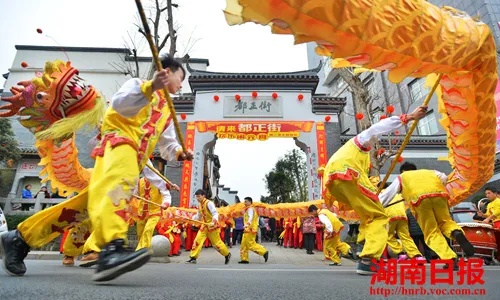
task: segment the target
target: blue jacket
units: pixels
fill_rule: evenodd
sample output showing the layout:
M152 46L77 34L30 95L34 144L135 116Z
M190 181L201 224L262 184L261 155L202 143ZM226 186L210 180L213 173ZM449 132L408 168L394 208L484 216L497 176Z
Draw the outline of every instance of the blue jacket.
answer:
M23 189L22 192L22 198L26 198L31 199L33 198L31 191L26 189Z

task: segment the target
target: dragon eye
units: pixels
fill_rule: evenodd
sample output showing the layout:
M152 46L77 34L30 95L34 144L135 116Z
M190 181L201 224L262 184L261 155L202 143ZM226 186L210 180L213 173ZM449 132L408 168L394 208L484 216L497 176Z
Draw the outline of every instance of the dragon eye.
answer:
M40 92L41 93L37 93L36 96L36 97L38 100L42 100L44 98L44 94Z

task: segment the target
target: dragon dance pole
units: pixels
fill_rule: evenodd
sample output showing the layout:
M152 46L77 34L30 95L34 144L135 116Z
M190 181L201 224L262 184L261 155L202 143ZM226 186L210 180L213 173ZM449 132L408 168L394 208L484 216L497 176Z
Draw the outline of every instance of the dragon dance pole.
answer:
M144 29L145 35L149 44L157 71L161 71L163 69L159 57L158 51L153 41L148 23L140 0L135 0L138 10ZM168 89L164 86L163 91L166 98L168 107L173 121L177 137L184 153L187 152L184 141L183 135L180 129L179 123L177 117L174 105L169 93Z
M414 120L409 130L406 135L404 140L395 156L394 157L391 163L390 167L385 176L378 189L377 194L380 194L381 191L383 186L384 186L392 172L395 166L405 147L409 141L412 134L416 127L418 123L418 120ZM439 83L442 77L442 74L439 74L431 90L426 97L426 98L422 106L427 106Z
M146 164L147 167L157 175L169 185L172 186L173 184L173 183L169 181L166 177L161 174L157 169L152 166L148 164Z

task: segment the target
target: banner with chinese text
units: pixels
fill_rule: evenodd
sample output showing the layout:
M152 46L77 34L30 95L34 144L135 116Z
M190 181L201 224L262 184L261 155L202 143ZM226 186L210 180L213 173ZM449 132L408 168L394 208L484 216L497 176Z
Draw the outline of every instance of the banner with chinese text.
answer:
M192 161L184 161L183 163L180 192L180 203L179 207L183 207L185 208L189 207L190 201L190 190L192 174ZM187 149L194 149L194 144L195 126L193 122L189 122L187 125L185 144Z
M243 121L237 122L225 121L211 122L197 121L196 126L198 132L212 132L216 133L218 138L222 138L243 140L247 140L251 141L255 140L259 140L263 141L269 138L288 138L299 137L301 132L311 132L314 122L312 121L299 122L289 121L278 121L274 122L266 121L257 121L253 122L249 121Z

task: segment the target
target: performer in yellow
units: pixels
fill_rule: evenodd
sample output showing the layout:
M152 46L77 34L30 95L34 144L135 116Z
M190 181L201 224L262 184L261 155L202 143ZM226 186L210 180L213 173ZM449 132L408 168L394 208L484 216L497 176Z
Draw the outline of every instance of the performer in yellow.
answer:
M156 224L160 218L161 208L165 209L169 207L171 203L171 198L170 189L179 190L179 187L175 184L171 185L165 181L153 171L147 167L142 170L143 178L140 179L139 185L136 190L138 195L148 200L158 203L158 206L144 202L139 211L139 219L136 221L138 242L137 250L144 248L150 248L152 235ZM93 233L92 233L83 246L83 251L84 255L80 260L79 267L91 267L97 263L101 249L97 246L97 242ZM150 160L146 163L151 166L153 165Z
M389 218L388 237L387 244L394 253L398 255L398 260L404 260L408 258L425 261L422 255L418 249L410 235L408 225L408 220L406 214L406 206L401 194L397 194L385 209ZM399 237L401 243L396 239L395 234ZM406 254L403 254L405 250Z
M500 229L500 199L497 195L498 193L496 189L491 187L487 187L486 189L485 187L485 194L486 196L491 202L487 204L487 210L485 214L478 212L478 215L483 216L487 217L486 218L486 219L482 222L488 224L492 221L494 228Z
M244 231L241 244L240 251L240 256L241 260L237 263L244 264L249 264L249 251L252 251L260 256L264 257L265 262L267 262L269 257L269 253L266 248L256 242L257 230L260 230L259 225L259 217L256 211L252 208L253 201L251 197L245 197L244 200L245 209L244 220Z
M93 155L97 160L90 179L90 184L76 196L60 204L41 211L19 225L17 229L1 236L0 241L0 250L3 254L5 270L8 274L20 276L26 272L26 267L23 261L31 247L35 248L46 244L66 230L90 217L95 236L97 246L102 250L99 258L97 270L93 278L94 282L111 280L127 272L137 269L149 260L150 254L147 249L141 249L135 252L126 251L128 224L129 203L134 188L138 181L139 174L157 144L163 159L174 160L192 159L192 152L183 153L181 146L177 143L166 100L161 90L165 87L172 93L179 91L185 75L182 65L171 57L165 56L162 60L163 70L155 73L152 81L145 81L135 78L126 82L114 96L103 120L100 143L94 150Z
M387 231L388 217L377 196L377 189L370 181L368 175L370 163L370 153L371 145L377 140L378 136L395 130L410 121L417 120L425 116L428 107L422 106L411 113L384 119L373 125L350 140L339 149L329 160L324 172L324 179L323 198L329 207L335 200L339 201L339 210L354 210L360 218L360 222L365 225L365 244L360 255L361 259L357 267L357 273L363 275L370 275L375 273L374 268L377 266L372 263L372 259L379 260L387 244Z
M145 202L139 209L139 220L136 221L138 244L136 250L144 248L151 248L151 241L156 225L160 219L161 215L161 210L169 207L171 203L171 196L169 191L170 187L176 190L180 189L175 185L171 186L162 181L162 184L155 185L145 177L140 179L138 187L138 195L157 204L156 205ZM152 174L152 171L146 168L142 173L151 172ZM162 187L161 189L156 186Z
M350 245L340 240L340 232L344 226L333 212L325 208L318 211L318 207L314 205L310 205L308 210L312 215L319 218L319 220L325 225L324 238L323 250L326 258L333 262L328 265L333 266L341 266L341 259L338 252L340 252L344 257L354 259Z
M394 198L397 193L401 192L404 199L409 202L411 210L422 230L425 239L425 243L443 260L456 259L457 255L450 247L444 236L457 241L467 257L474 256L474 247L466 238L462 229L451 218L448 205L448 200L449 196L444 185L447 183L447 176L440 172L433 170L418 170L414 164L406 162L400 167L401 175L383 192L380 195L380 201L385 207ZM458 266L455 262L454 269L458 269Z
M192 249L190 253L190 258L186 263L197 264L197 259L200 253L206 238L208 237L212 245L219 253L225 257L225 264L229 263L231 255L227 247L221 239L220 236L220 228L218 224L218 213L213 202L207 199L206 198L206 193L200 189L195 192L195 196L199 204L198 213L193 218L193 220L198 220L204 223L208 223L211 225L201 225L196 235Z

